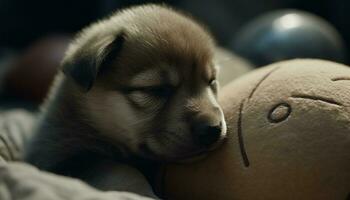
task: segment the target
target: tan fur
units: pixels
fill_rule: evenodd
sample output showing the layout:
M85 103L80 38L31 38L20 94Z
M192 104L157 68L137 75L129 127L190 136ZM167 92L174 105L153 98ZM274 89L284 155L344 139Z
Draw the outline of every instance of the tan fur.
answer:
M70 147L72 141L77 142L73 145L86 145L84 138L95 138L129 153L151 159L162 160L176 160L186 158L207 151L210 147L206 148L200 147L194 141L191 126L197 123L204 123L211 126L222 126L220 142L226 134L226 126L222 111L217 102L217 84L214 80L210 86L210 81L216 78L216 70L212 61L214 44L211 36L199 25L188 17L167 7L154 5L146 5L132 8L116 13L107 19L98 22L83 30L69 48L63 62L63 66L76 63L82 59L88 60L94 56L93 62L84 62L85 65L91 64L98 66L105 62L106 49L122 34L123 40L121 51L113 57L110 63L103 72L99 72L88 92L82 90L73 78L60 74L61 78L53 88L52 93L46 104L42 122L39 126L37 138L44 137L42 133L49 129L61 145ZM127 88L166 86L172 89L171 95L164 97L159 97L138 89L126 92ZM145 145L150 152L144 152ZM89 142L90 148L95 148Z

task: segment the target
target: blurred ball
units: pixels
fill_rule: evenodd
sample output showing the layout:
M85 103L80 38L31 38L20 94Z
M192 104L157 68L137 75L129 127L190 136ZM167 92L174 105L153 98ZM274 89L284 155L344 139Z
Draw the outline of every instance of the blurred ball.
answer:
M269 13L259 17L244 27L237 34L232 41L231 48L237 53L257 65L260 66L272 63L277 61L295 58L317 58L331 60L344 63L346 60L346 51L341 37L334 27L319 17L302 11L292 10L282 10Z

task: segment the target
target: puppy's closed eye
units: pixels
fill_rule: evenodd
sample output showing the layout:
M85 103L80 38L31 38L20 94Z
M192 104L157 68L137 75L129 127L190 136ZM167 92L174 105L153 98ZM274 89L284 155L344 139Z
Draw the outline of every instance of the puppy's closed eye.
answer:
M139 90L150 95L155 96L153 97L164 98L168 98L172 95L174 91L174 87L170 85L160 85L158 86L152 86L140 88Z
M129 100L138 107L145 108L157 108L161 106L167 99L171 97L174 92L174 87L170 85L157 85L155 86L135 87L126 89L126 92L129 97Z
M167 84L163 84L165 85L144 86L136 87L131 87L124 89L124 92L128 93L137 92L144 93L144 95L147 95L152 96L158 98L168 98L173 94L175 90L174 86Z
M144 109L154 107L161 107L159 106L163 103L162 102L160 99L156 99L146 93L142 91L133 91L128 94L129 101L135 106L139 108Z

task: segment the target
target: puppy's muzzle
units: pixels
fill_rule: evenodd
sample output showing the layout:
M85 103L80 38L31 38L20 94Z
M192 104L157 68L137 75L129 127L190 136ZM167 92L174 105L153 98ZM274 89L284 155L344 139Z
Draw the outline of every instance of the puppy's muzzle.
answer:
M200 147L206 149L210 149L218 144L224 137L226 133L224 125L225 126L226 126L224 122L223 121L223 115L221 109L217 107L214 107L211 112L207 112L203 113L200 114L195 117L192 123L192 130L194 142Z
M204 123L199 123L194 129L194 138L195 140L198 144L199 145L206 148L209 148L220 140L222 131L222 126L221 124L214 126L208 125Z

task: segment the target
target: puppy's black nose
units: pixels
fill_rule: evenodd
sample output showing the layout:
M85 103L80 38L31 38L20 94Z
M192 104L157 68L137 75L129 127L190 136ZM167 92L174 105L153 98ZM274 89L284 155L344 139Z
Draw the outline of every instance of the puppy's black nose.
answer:
M200 126L196 127L194 131L195 131L196 139L200 146L209 147L215 143L220 139L221 132L222 130L220 125L218 126L198 125Z

